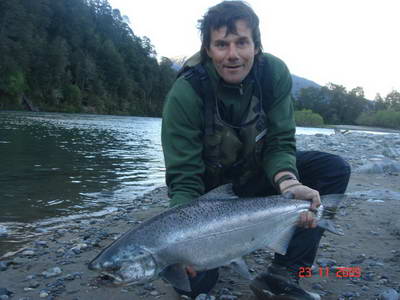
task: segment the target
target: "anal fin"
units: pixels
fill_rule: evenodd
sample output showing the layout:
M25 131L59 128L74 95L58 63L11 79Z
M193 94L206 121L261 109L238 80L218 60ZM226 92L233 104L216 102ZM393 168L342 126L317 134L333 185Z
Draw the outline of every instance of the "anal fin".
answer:
M168 266L167 268L162 271L160 275L169 282L176 288L187 292L191 292L191 287L188 275L186 269L183 265L179 264L175 264L175 265Z
M232 261L231 260L230 266L238 273L245 278L249 280L252 280L253 278L254 277L250 274L249 269L243 258L239 258Z

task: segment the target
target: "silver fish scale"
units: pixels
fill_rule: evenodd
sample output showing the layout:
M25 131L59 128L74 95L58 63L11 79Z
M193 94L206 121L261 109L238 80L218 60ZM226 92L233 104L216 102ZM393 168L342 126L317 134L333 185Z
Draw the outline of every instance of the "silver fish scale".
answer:
M226 264L235 259L263 247L269 247L275 250L285 251L298 218L300 212L307 210L311 204L307 201L291 200L279 196L264 198L240 198L195 200L188 204L165 212L143 223L123 236L118 244L133 245L141 247L151 252L156 260L160 269L172 264L179 263L192 265L198 270L208 269Z

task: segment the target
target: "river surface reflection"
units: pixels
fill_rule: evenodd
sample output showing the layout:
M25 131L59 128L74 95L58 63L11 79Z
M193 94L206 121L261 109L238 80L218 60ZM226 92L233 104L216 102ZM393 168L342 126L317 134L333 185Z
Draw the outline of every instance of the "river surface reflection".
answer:
M21 237L21 229L25 224L44 220L48 223L56 222L66 216L75 218L86 217L91 214L99 215L130 204L142 194L164 184L164 165L160 137L161 120L157 118L125 117L115 116L47 113L0 112L0 236Z

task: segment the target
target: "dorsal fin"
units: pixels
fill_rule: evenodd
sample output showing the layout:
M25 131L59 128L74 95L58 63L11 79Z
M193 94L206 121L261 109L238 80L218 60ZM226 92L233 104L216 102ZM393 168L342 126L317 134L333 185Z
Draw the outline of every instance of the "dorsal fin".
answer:
M222 185L213 189L207 193L199 197L198 200L210 200L215 199L238 198L238 196L234 194L231 183L223 185Z

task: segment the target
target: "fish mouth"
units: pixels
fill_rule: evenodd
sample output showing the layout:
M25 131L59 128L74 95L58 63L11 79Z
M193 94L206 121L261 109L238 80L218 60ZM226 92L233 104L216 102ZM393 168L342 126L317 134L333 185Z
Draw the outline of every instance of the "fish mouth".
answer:
M101 273L98 278L102 283L106 285L121 286L126 286L131 285L136 282L134 281L136 280L127 280L123 279L120 275L111 273L109 272L101 272Z

